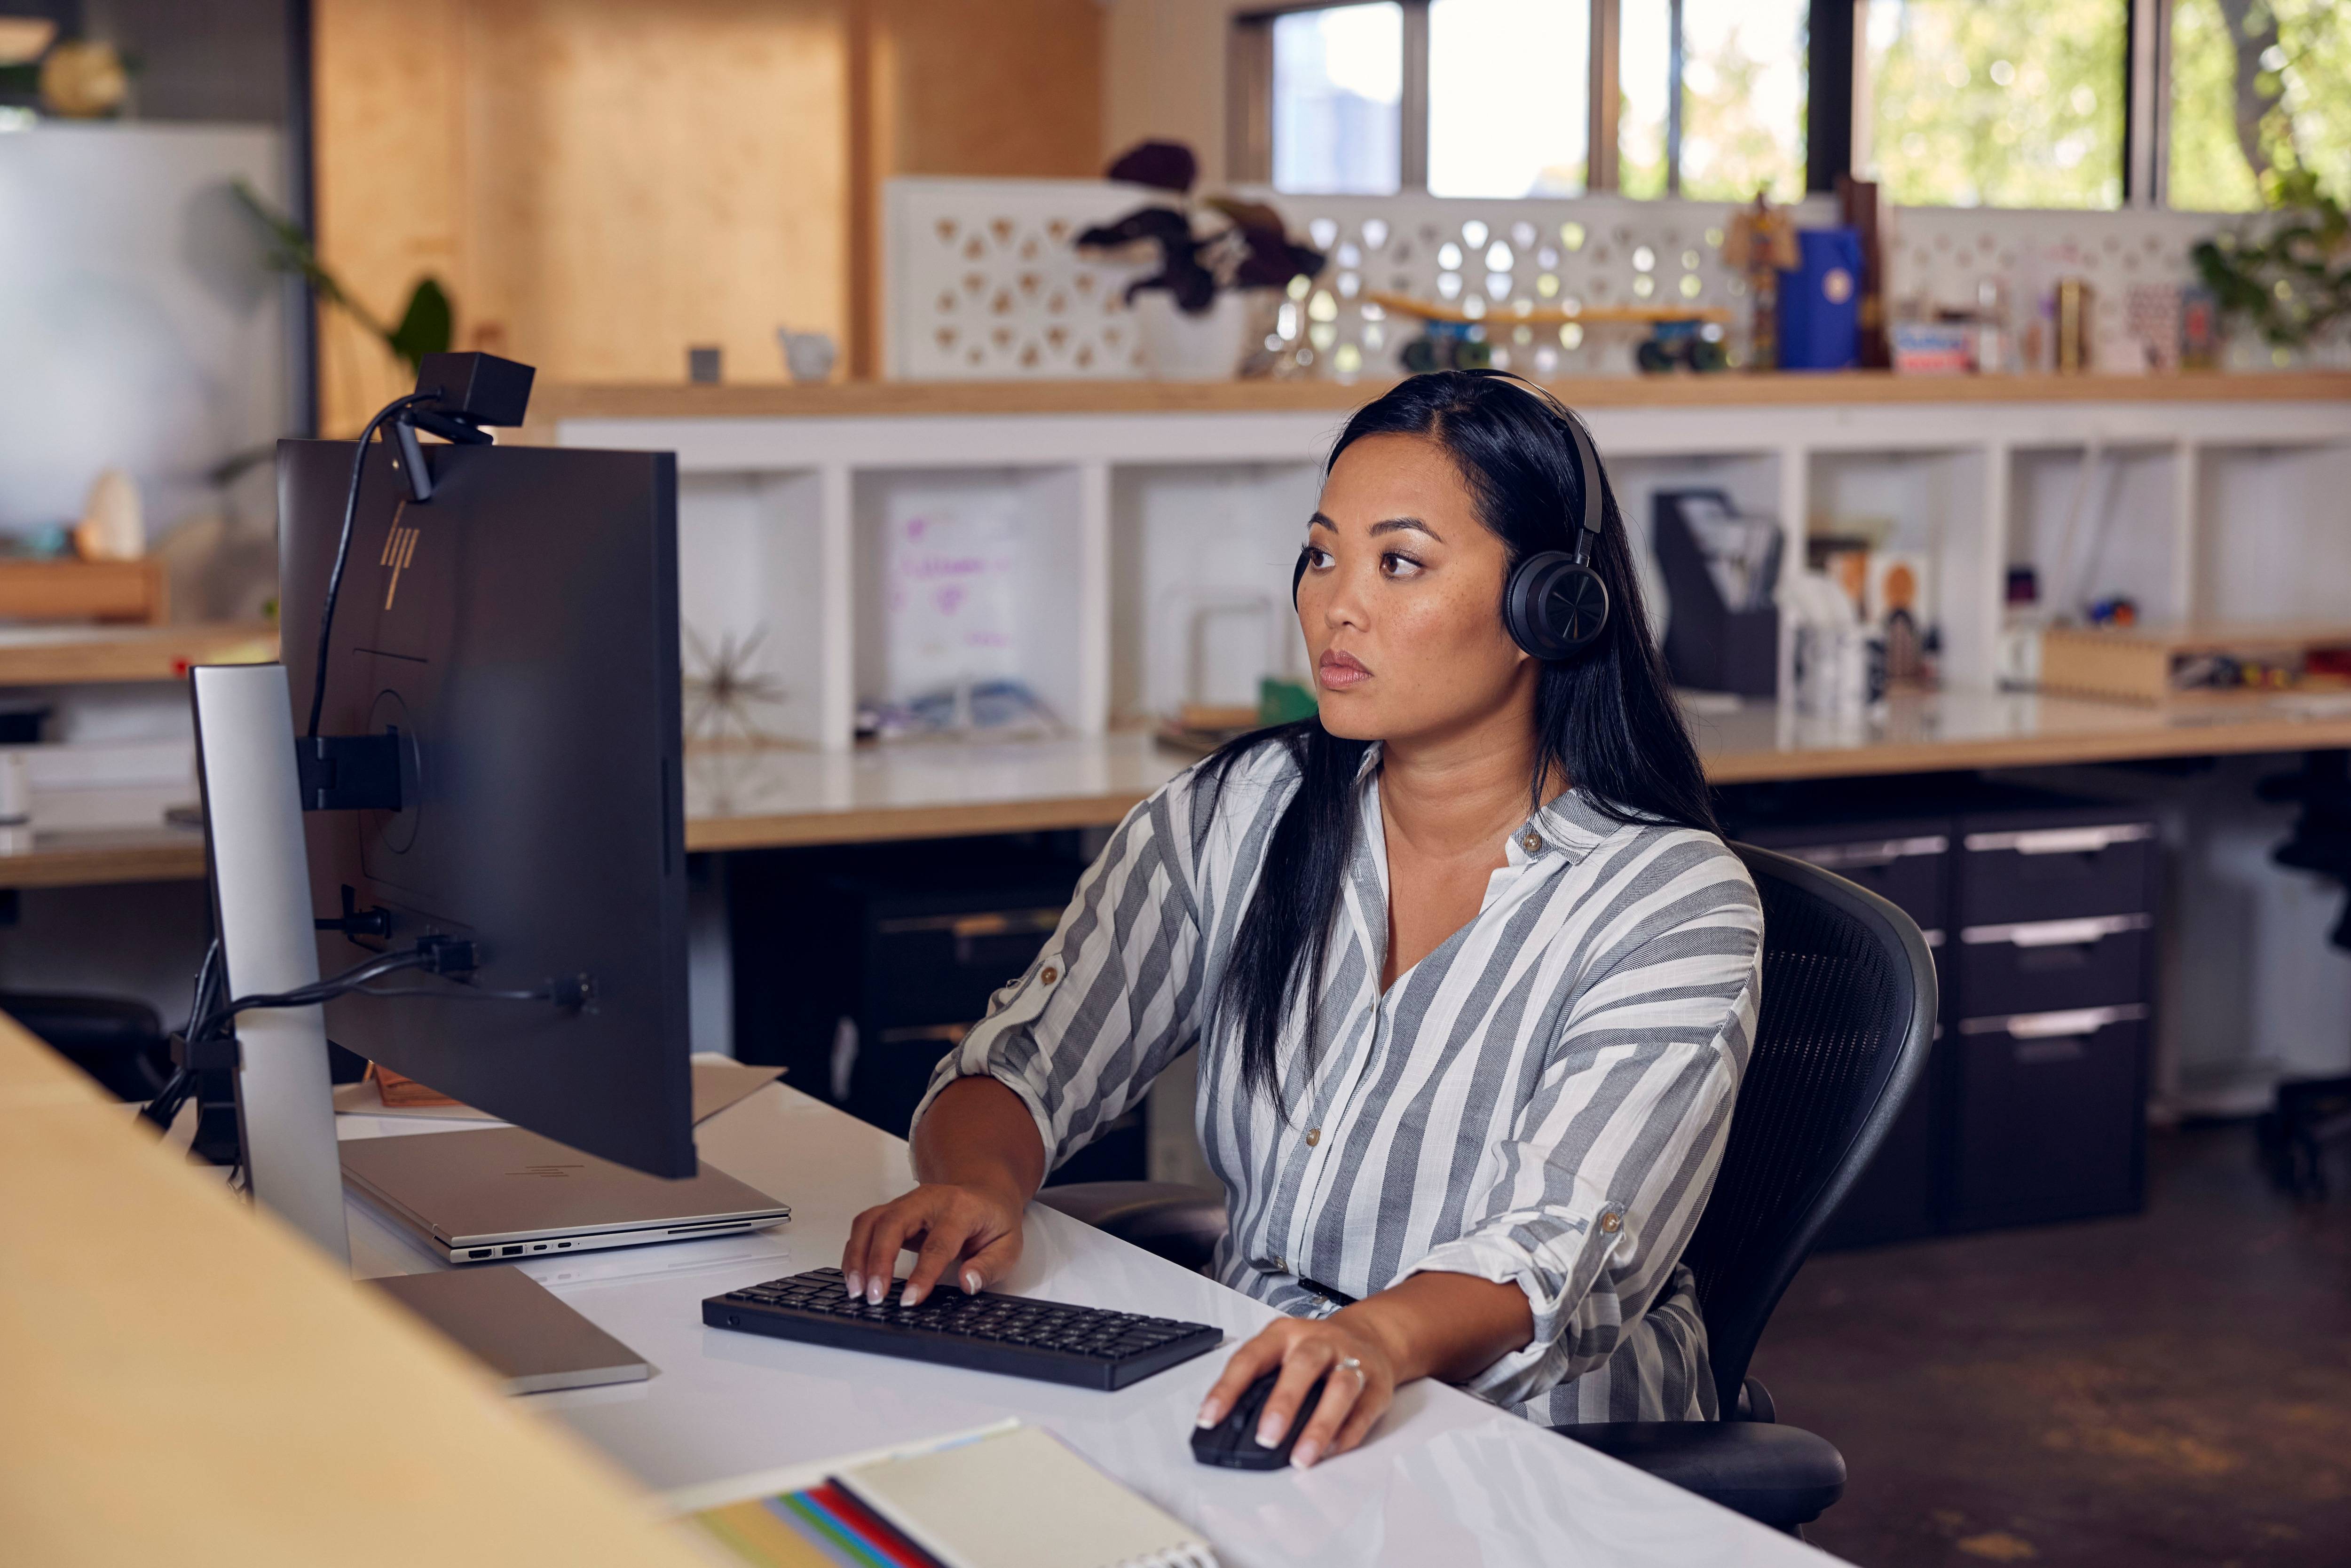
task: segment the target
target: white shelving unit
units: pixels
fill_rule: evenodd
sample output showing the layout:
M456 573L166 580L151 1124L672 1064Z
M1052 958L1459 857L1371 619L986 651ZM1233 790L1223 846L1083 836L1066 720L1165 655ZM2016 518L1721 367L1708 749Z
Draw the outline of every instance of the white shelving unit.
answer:
M681 597L685 622L706 649L760 637L751 662L785 691L767 727L784 737L831 750L849 747L858 700L907 697L951 674L1023 679L1080 735L1144 722L1186 698L1246 700L1258 672L1301 666L1287 604L1289 572L1343 406L1220 412L1196 391L1173 412L785 413L739 417L560 417L553 434L563 444L674 450L681 465ZM2351 402L2230 400L2225 381L2210 401L1870 402L1691 406L1614 406L1591 397L1586 411L1647 575L1649 497L1662 486L1712 485L1781 521L1795 564L1811 532L1861 518L1886 528L1893 546L1925 557L1949 685L1989 685L2008 566L2033 561L2048 591L2131 595L2149 620L2201 613L2257 620L2338 614L2351 570ZM969 623L972 638L942 643L942 622Z

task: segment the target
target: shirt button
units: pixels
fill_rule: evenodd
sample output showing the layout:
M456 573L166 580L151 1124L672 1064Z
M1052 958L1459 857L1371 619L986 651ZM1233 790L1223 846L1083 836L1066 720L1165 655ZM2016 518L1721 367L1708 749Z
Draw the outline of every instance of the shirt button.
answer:
M1521 834L1520 842L1524 850L1531 854L1538 853L1543 849L1543 840L1534 829L1529 828Z
M1622 1219L1620 1215L1613 1212L1603 1214L1598 1223L1600 1230L1604 1233L1614 1234L1620 1231L1622 1227Z
M1049 965L1040 972L1040 978L1041 983L1049 987L1055 983L1059 977L1059 971L1057 967Z
M1314 1128L1309 1130L1305 1136L1305 1141L1310 1147L1319 1145L1320 1134L1320 1128Z

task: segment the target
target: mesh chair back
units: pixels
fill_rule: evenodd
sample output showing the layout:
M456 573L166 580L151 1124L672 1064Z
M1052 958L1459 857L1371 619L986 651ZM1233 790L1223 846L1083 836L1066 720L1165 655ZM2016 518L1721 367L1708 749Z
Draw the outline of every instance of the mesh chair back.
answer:
M1751 1354L1771 1312L1834 1210L1871 1160L1926 1065L1934 1023L1936 988L1931 956L1915 923L1890 904L1845 880L1789 857L1747 845L1733 845L1754 878L1766 920L1759 1027L1733 1114L1728 1147L1706 1209L1684 1257L1696 1277L1722 1411L1735 1409Z

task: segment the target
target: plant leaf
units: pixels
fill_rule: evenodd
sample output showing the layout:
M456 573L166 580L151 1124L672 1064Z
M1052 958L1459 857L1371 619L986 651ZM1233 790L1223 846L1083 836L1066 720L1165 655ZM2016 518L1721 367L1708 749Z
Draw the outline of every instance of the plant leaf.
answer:
M1189 192L1197 175L1197 160L1189 147L1177 141L1144 141L1120 156L1107 170L1107 178L1118 182L1141 184L1180 193Z
M449 351L454 338L454 312L445 292L437 279L428 275L416 284L398 328L385 337L386 344L414 371L424 355Z

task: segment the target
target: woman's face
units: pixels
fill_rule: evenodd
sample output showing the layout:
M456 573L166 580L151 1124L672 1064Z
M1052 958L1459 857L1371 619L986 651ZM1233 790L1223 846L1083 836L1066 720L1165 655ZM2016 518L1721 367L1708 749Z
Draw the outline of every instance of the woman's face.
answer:
M1347 448L1329 473L1307 538L1308 563L1296 597L1302 630L1315 672L1322 726L1337 737L1389 741L1433 739L1473 728L1513 706L1531 703L1537 665L1508 635L1499 611L1507 563L1506 546L1479 518L1473 496L1451 456L1431 440L1384 434L1360 439Z

